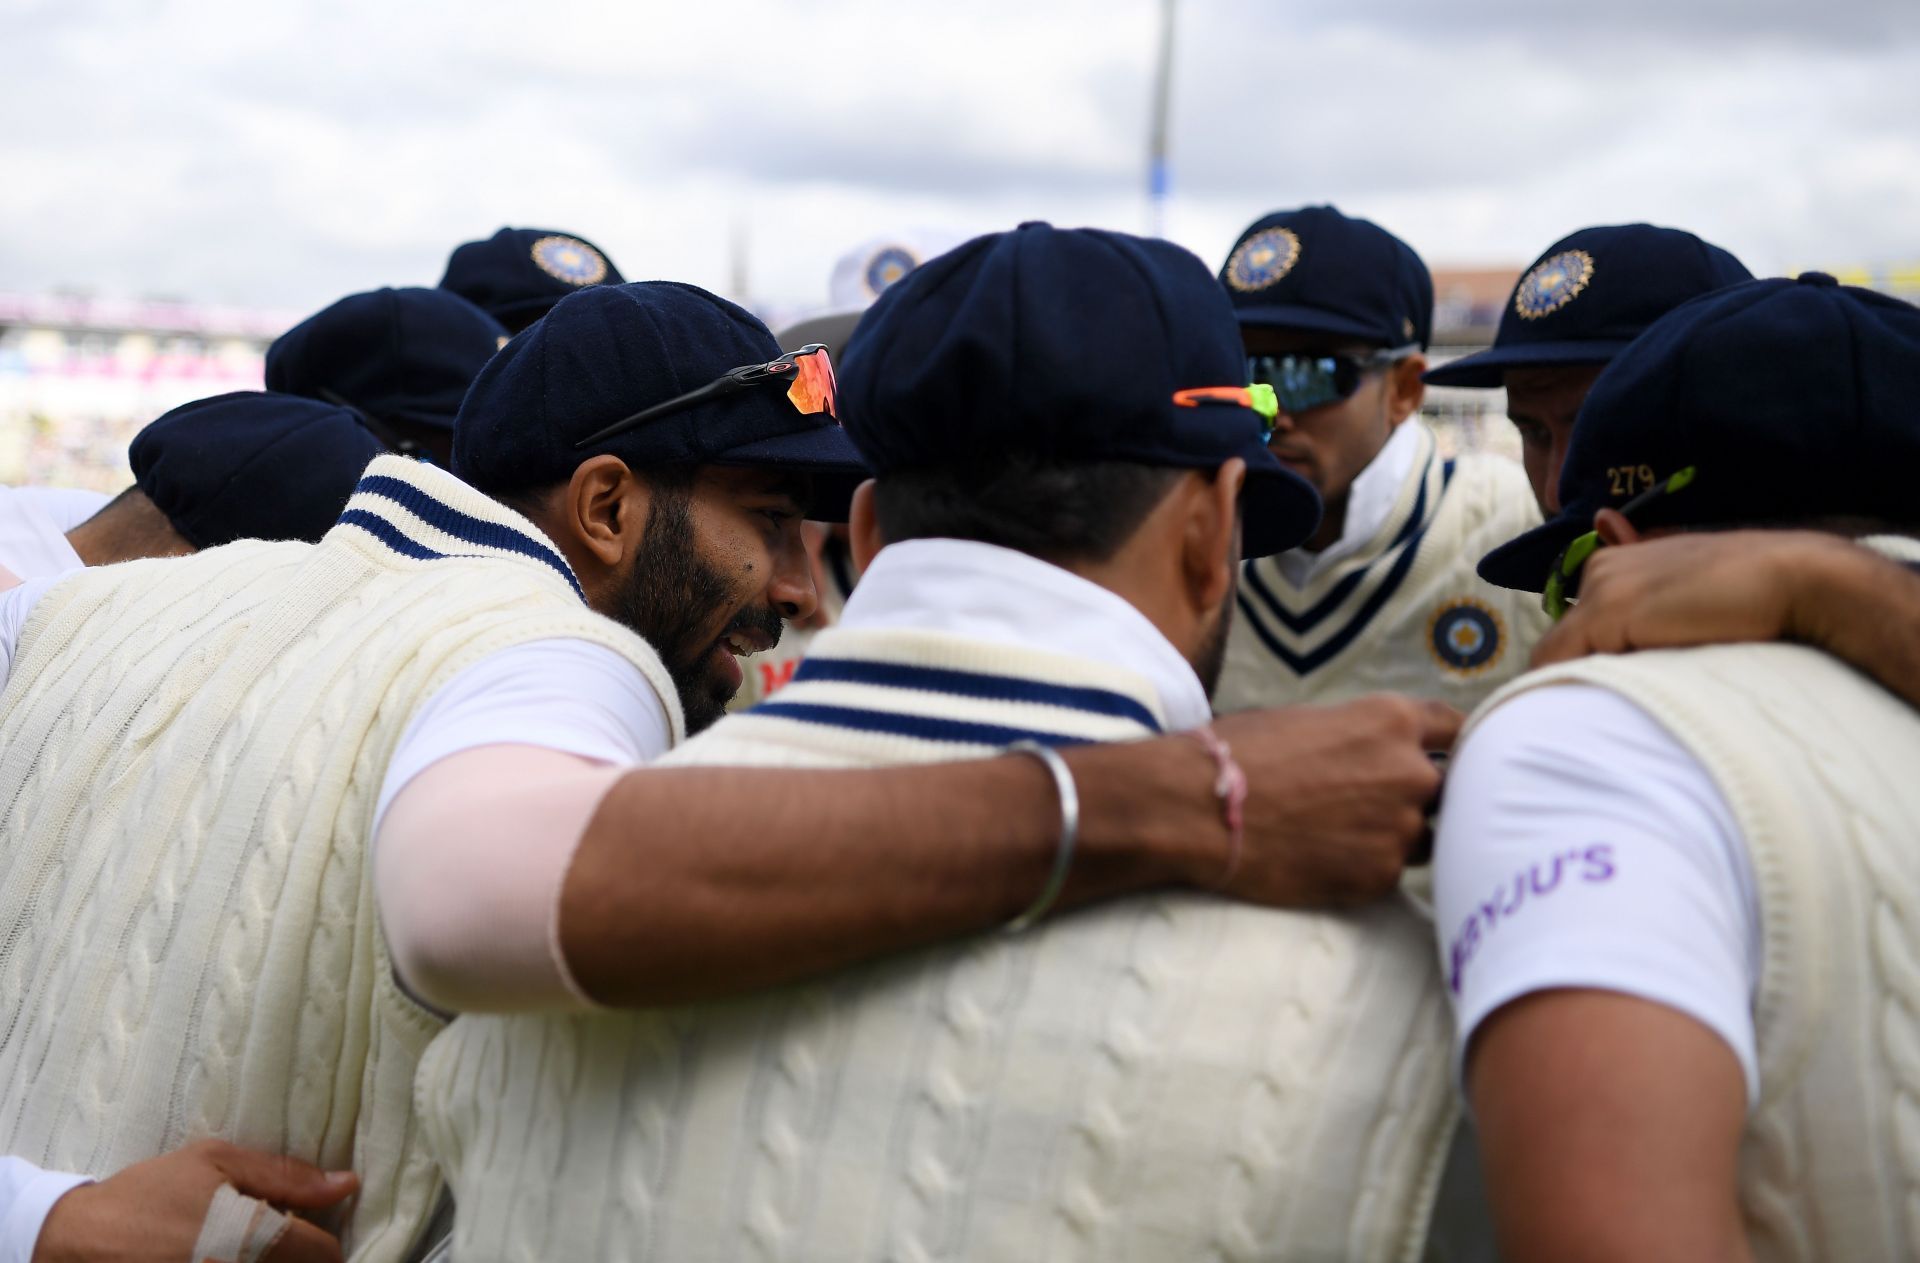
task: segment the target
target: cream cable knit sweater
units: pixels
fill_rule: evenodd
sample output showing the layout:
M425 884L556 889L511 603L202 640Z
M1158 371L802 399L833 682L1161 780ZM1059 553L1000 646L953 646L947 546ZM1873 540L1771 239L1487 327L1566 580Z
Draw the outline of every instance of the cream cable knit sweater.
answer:
M1402 902L1339 916L1257 910L1193 894L1164 894L1072 914L1021 937L992 935L733 1003L672 1012L556 1018L462 1017L437 1041L420 1067L420 1112L459 1205L453 1254L458 1259L726 1260L1417 1259L1455 1112L1447 1079L1445 1006L1427 926ZM1153 690L1130 672L1048 653L1003 648L938 633L838 628L821 633L792 683L761 708L728 718L668 762L861 767L977 757L1025 735L1049 742L1142 738L1163 722Z
M400 1259L431 1212L439 1179L421 1143L411 1107L415 1061L441 1025L395 987L373 906L366 840L374 798L393 747L416 706L459 670L495 650L546 637L581 637L622 653L660 689L678 737L680 712L662 666L643 641L585 609L568 566L529 523L435 468L386 456L371 464L340 522L318 545L245 542L191 557L86 571L50 590L30 617L0 710L0 1153L101 1175L207 1135L360 1172L365 1186L343 1228L351 1259Z
M1518 691L1568 682L1597 684L1633 700L1675 735L1711 775L1733 811L1753 862L1762 922L1763 962L1755 1009L1761 1097L1749 1117L1741 1155L1739 1198L1757 1260L1843 1260L1860 1263L1920 1259L1920 844L1920 714L1851 669L1814 650L1790 645L1748 645L1593 658L1526 677L1488 702L1482 713ZM1876 540L1881 550L1911 561L1920 555L1911 541Z

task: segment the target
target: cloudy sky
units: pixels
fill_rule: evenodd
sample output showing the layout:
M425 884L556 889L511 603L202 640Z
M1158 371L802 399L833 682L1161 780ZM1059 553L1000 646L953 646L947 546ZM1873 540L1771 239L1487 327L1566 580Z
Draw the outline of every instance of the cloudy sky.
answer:
M303 310L377 284L434 283L450 246L508 223L577 230L601 244L631 280L664 275L727 290L741 249L753 297L788 308L822 299L833 260L855 241L913 226L964 235L1034 218L1144 229L1144 148L1158 7L1155 0L806 0L419 2L389 0L0 0L0 291L76 287ZM1638 218L1687 227L1730 248L1763 273L1797 265L1920 262L1920 4L1912 0L1378 0L1180 0L1173 102L1171 235L1217 266L1241 226L1267 209L1327 199L1384 223L1436 263L1523 262L1573 227Z

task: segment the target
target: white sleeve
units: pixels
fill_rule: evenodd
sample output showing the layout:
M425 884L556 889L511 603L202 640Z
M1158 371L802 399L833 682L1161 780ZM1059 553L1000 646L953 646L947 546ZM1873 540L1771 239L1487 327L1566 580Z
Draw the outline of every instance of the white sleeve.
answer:
M59 530L63 534L91 518L113 498L101 493L87 490L28 486L11 488L11 493L53 521Z
M30 1263L44 1222L56 1201L77 1186L91 1182L91 1177L44 1170L18 1157L0 1157L0 1263Z
M0 689L4 689L8 680L20 637L35 604L43 594L67 574L59 574L27 580L0 593Z
M671 733L664 704L643 676L619 654L601 645L577 639L553 639L532 642L497 652L458 673L429 698L409 721L390 761L376 805L373 833L377 838L380 822L396 794L421 771L450 755L483 746L505 744L537 746L607 764L633 766L653 762L671 746Z
M1744 1069L1750 1104L1759 1089L1752 1010L1761 962L1760 919L1750 860L1732 812L1699 762L1648 714L1617 694L1592 686L1565 685L1524 692L1483 718L1456 753L1449 770L1435 848L1435 907L1441 962L1457 1016L1453 1068L1460 1081L1466 1049L1478 1025L1502 1006L1531 992L1564 987L1597 988L1639 996L1683 1012L1710 1028L1730 1046Z

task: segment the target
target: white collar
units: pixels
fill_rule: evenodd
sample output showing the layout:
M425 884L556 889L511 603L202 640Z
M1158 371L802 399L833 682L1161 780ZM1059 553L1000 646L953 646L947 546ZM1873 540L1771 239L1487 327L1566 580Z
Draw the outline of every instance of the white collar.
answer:
M838 621L841 628L934 630L1017 648L1076 656L1133 671L1155 688L1170 731L1205 725L1211 718L1210 702L1192 666L1139 610L1119 595L1068 571L1019 552L983 543L950 539L916 539L885 547L863 572Z
M1295 587L1303 587L1326 568L1358 551L1377 534L1392 512L1421 449L1421 424L1417 418L1410 418L1396 426L1388 441L1351 484L1342 532L1338 540L1318 553L1300 547L1274 558L1285 580Z

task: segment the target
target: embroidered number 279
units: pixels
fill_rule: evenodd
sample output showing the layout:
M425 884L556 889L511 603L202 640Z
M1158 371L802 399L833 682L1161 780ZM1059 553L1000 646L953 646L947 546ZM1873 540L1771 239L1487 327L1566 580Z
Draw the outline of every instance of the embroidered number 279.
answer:
M1610 493L1615 496L1631 496L1652 487L1657 479L1650 465L1643 464L1638 466L1621 466L1609 467L1607 471L1610 481Z

